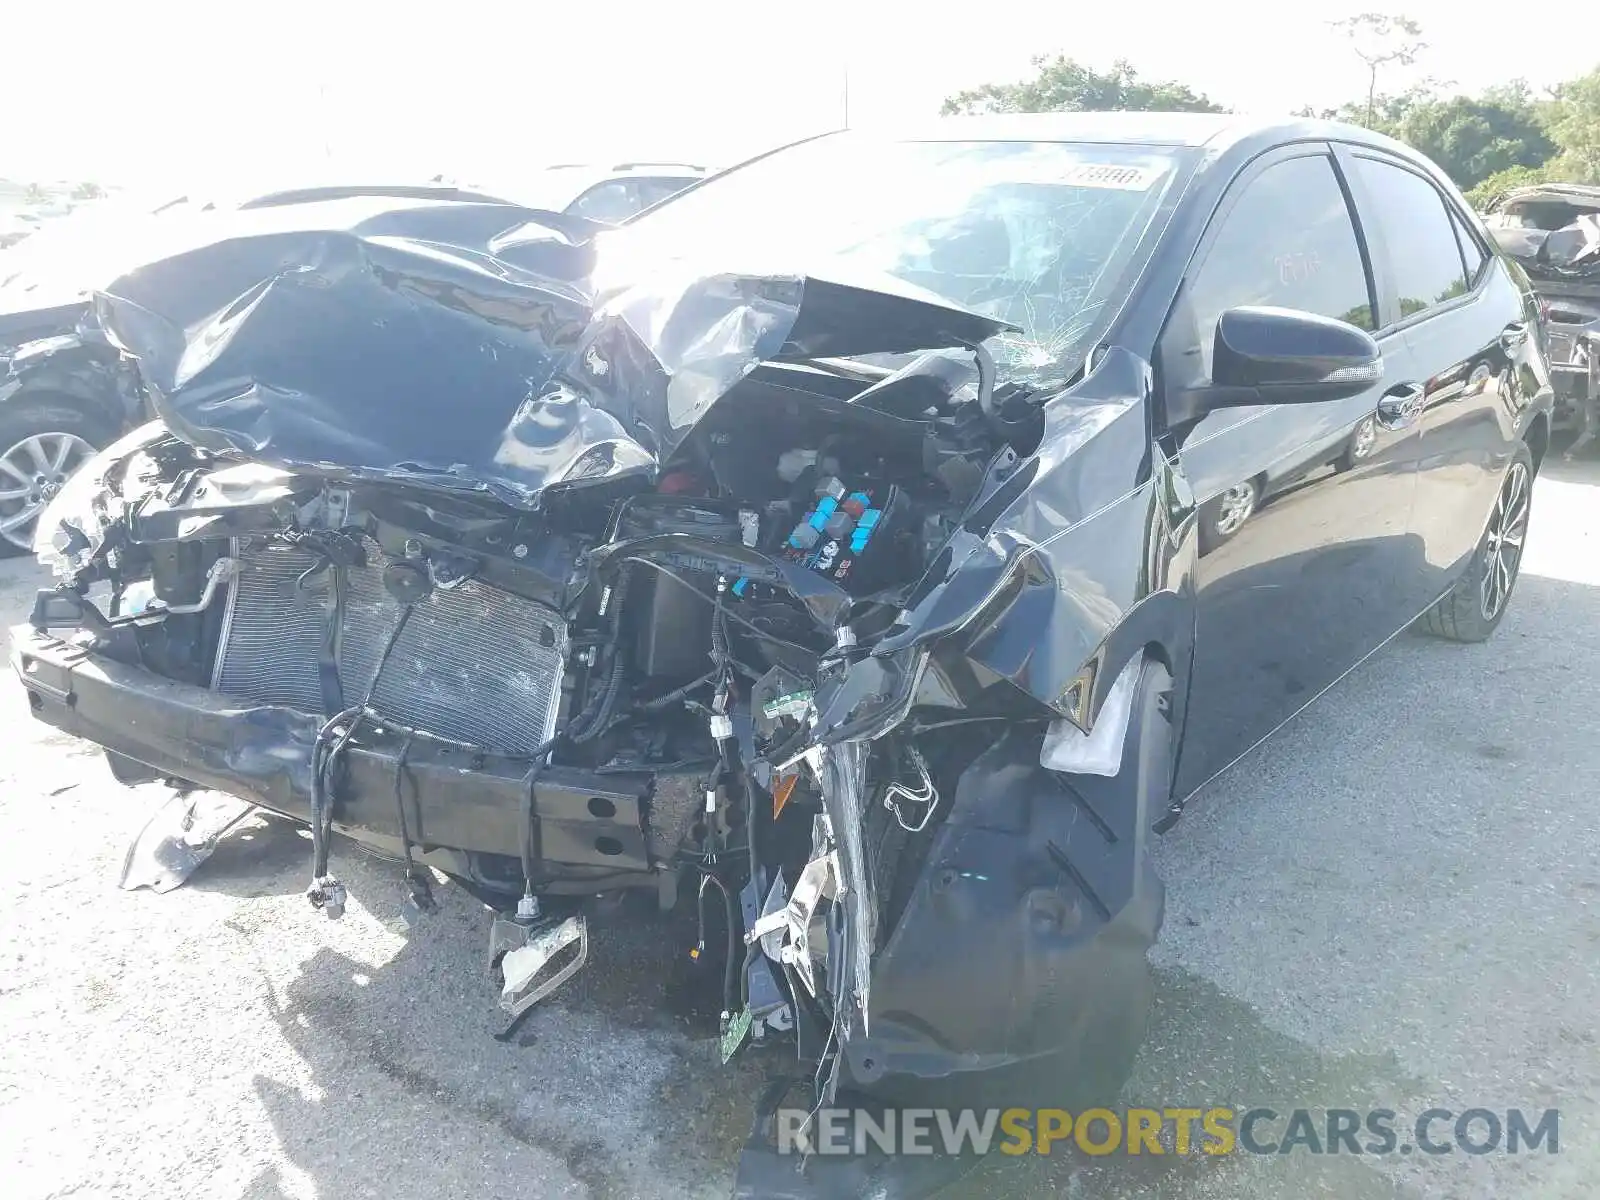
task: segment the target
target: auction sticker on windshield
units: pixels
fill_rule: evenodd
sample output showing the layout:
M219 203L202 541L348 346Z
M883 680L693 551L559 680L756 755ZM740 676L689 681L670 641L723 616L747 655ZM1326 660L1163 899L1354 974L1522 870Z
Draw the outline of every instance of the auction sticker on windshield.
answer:
M1146 191L1165 174L1165 166L1081 163L1065 168L1057 177L1057 182L1068 185L1132 191Z

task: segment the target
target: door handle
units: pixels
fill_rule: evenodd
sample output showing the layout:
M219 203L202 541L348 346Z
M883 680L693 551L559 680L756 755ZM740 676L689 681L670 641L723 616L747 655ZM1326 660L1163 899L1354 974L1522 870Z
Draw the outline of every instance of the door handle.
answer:
M1500 335L1500 342L1503 348L1514 349L1525 343L1528 337L1528 325L1523 322L1512 322L1504 327Z
M1423 408L1424 388L1420 383L1406 382L1395 386L1386 391L1380 399L1375 411L1375 421L1386 430L1397 430L1407 427L1416 421Z

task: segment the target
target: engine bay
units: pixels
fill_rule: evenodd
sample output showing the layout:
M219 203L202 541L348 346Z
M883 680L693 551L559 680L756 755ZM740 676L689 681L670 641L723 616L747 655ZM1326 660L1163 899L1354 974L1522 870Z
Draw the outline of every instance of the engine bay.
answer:
M549 907L614 889L653 889L667 908L691 885L702 922L761 935L770 953L728 962L727 1011L787 1030L799 990L824 1013L857 980L864 1012L866 958L851 968L835 947L874 942L903 898L894 850L934 825L940 787L980 751L962 728L926 746L908 729L872 743L852 770L862 793L844 830L823 799L829 765L809 745L819 683L870 652L966 515L1011 474L1033 426L1028 395L988 396L982 367L946 352L887 367L848 363L763 365L723 400L657 472L551 490L535 512L440 488L356 481L238 461L157 433L106 476L94 519L58 529L53 543L64 584L35 614L35 627L97 630L102 653L258 712L289 710L313 720L307 814L313 833L312 904L337 915L346 898L329 861L335 831L404 862L418 900L426 901L426 864L457 878L524 931L549 928ZM875 874L878 904L849 918L838 900ZM158 768L107 751L126 783L160 776ZM507 1010L524 1011L545 992L530 981Z
M177 829L146 825L126 861L167 891L195 868L196 804L277 814L309 833L308 907L329 917L387 902L346 892L352 848L394 863L405 889L398 916L415 927L443 876L489 908L489 964L512 1029L588 961L590 928L654 905L689 948L702 999L714 993L723 1061L751 1042L777 1045L810 1107L846 1095L900 1103L933 1087L968 1098L976 1064L1012 1104L1022 1077L1053 1098L1064 1069L1077 1072L1109 962L1142 963L1160 916L1160 890L1141 873L1143 776L1122 739L1135 703L1177 705L1145 650L1184 642L1183 607L1144 596L1183 548L1189 497L1150 442L1151 365L1121 346L1087 346L1006 381L1018 325L856 263L820 261L802 273L746 270L714 253L631 260L623 243L497 206L407 209L380 204L199 236L96 293L95 316L134 373L151 420L86 461L39 515L32 548L56 578L11 637L11 660L34 719L101 747L121 783L166 783ZM1122 783L1097 789L1091 772L1118 756Z

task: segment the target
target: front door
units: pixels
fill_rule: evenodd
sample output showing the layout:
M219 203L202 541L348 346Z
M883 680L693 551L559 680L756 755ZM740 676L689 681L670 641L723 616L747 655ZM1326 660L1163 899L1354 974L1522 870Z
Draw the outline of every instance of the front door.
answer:
M1186 795L1274 730L1408 620L1401 579L1416 569L1417 549L1407 535L1415 481L1416 422L1403 403L1421 387L1389 369L1380 384L1344 401L1218 409L1188 428L1173 430L1181 465L1200 505L1196 640L1187 725L1177 779L1177 795ZM1207 389L1216 319L1227 307L1270 304L1338 318L1372 331L1377 327L1375 289L1340 174L1325 144L1286 148L1258 159L1232 184L1201 245L1164 333L1158 355L1161 387L1166 394ZM1403 337L1379 337L1385 357L1405 361Z

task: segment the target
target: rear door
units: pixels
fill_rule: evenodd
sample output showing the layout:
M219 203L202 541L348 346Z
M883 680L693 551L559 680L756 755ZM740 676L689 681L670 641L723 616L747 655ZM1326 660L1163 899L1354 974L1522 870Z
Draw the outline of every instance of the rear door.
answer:
M1401 421L1394 429L1374 429L1372 419L1386 392L1404 392L1410 383L1391 369L1381 383L1345 401L1218 410L1182 431L1178 457L1213 531L1197 564L1197 625L1190 702L1178 778L1179 795L1187 794L1296 712L1409 619L1397 585L1415 557L1406 539L1414 482L1416 426ZM1319 142L1287 148L1257 159L1233 182L1201 244L1158 348L1160 387L1169 398L1210 384L1211 350L1218 315L1230 306L1266 304L1303 310L1374 329L1377 321L1373 281L1345 190L1328 146ZM1239 495L1242 486L1258 497L1251 511L1225 529L1217 527L1218 499ZM1380 337L1385 356L1405 349L1402 335Z
M1402 336L1411 360L1408 373L1422 380L1418 483L1411 530L1423 549L1422 568L1412 580L1410 604L1419 613L1454 583L1481 539L1505 470L1520 436L1519 415L1540 387L1536 340L1536 313L1518 285L1453 203L1424 173L1380 151L1355 146L1339 148L1362 218L1377 252L1380 318L1387 333Z

